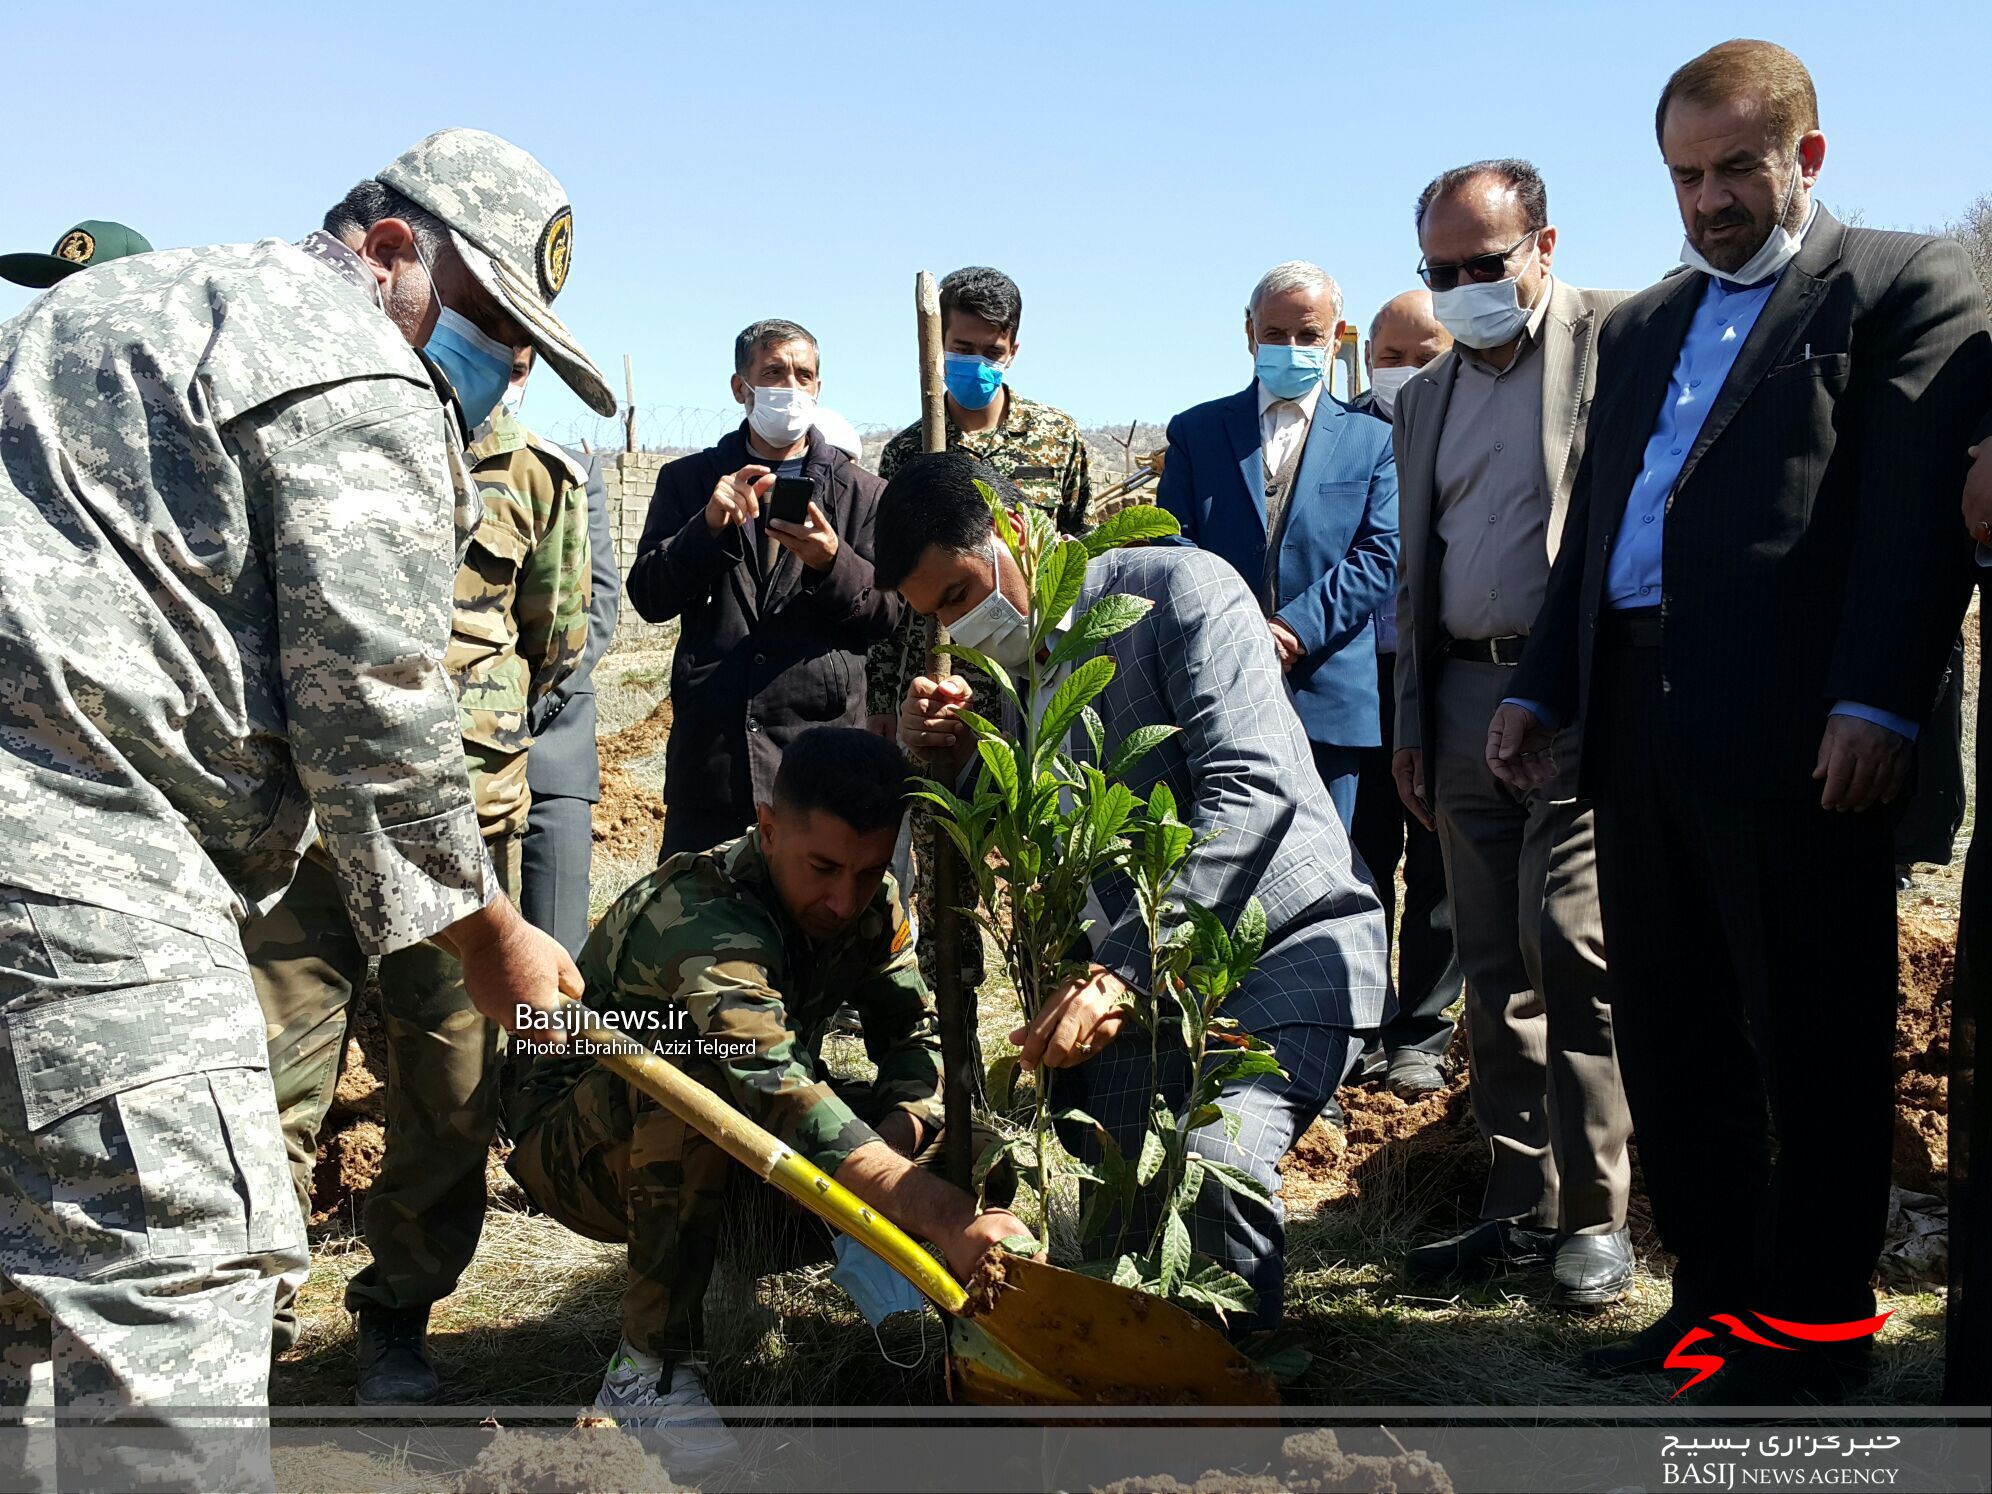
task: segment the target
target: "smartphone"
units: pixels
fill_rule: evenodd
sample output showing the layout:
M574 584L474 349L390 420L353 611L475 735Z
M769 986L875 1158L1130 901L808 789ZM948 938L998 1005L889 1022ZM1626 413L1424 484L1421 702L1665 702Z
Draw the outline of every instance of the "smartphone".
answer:
M770 519L801 526L808 522L810 505L814 500L815 488L814 480L806 477L777 477L769 496L766 512Z

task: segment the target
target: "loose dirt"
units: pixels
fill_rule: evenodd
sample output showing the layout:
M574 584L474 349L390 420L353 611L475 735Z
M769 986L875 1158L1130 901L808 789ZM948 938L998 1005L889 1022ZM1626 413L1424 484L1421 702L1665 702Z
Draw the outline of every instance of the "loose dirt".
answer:
M1410 1105L1377 1088L1345 1089L1339 1093L1350 1123L1343 1133L1316 1122L1284 1161L1282 1194L1289 1208L1308 1213L1341 1200L1362 1200L1391 1209L1406 1207L1450 1208L1463 1217L1473 1215L1485 1176L1487 1153L1471 1116L1463 1036L1456 1038L1446 1066L1453 1076L1446 1090ZM1947 1072L1955 925L1948 920L1903 913L1900 934L1900 1006L1894 1057L1897 1105L1894 1185L1916 1193L1943 1193L1946 1163Z
M1386 1456L1345 1453L1334 1431L1319 1429L1286 1437L1281 1451L1288 1466L1284 1477L1208 1472L1191 1485L1170 1476L1121 1480L1106 1485L1100 1494L1314 1494L1318 1491L1366 1490L1397 1491L1401 1494L1450 1494L1454 1487L1445 1469L1422 1450L1409 1450Z
M659 702L648 717L600 741L601 796L593 812L593 837L598 844L613 844L626 853L653 858L661 839L664 810L660 792L661 770L635 771L632 765L662 754L673 722L669 698Z
M526 1494L530 1491L561 1491L565 1494L663 1494L680 1488L663 1465L634 1439L612 1423L598 1424L589 1420L562 1434L508 1429L498 1431L457 1485L460 1494Z

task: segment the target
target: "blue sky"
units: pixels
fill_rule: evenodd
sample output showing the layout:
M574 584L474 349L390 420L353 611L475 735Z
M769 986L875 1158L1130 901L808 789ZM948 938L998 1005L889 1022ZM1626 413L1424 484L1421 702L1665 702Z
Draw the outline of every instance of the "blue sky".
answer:
M1562 237L1557 270L1578 284L1640 286L1672 266L1680 230L1651 133L1652 104L1670 68L1717 40L1755 34L1792 46L1814 71L1830 148L1821 198L1881 226L1924 227L1953 217L1992 184L1992 6L1943 0L1933 4L1416 4L1371 6L1218 4L524 5L230 5L10 7L0 26L13 138L0 191L0 248L45 249L78 218L129 221L161 247L303 234L344 190L434 127L464 123L500 132L536 153L564 182L577 212L573 273L558 308L619 389L626 351L656 439L727 403L731 336L750 319L777 314L806 323L824 346L825 399L860 424L909 422L917 411L910 288L915 270L990 262L1016 277L1026 296L1016 387L1093 423L1158 419L1247 381L1239 308L1259 272L1290 256L1316 259L1340 280L1359 319L1413 280L1412 199L1436 170L1484 155L1524 154L1542 167ZM569 436L593 425L580 403L542 375L525 410L541 428ZM30 297L0 282L0 317Z

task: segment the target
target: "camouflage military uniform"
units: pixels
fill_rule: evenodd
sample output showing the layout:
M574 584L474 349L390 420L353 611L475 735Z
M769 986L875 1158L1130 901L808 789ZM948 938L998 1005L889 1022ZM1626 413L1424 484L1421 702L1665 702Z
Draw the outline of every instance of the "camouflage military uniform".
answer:
M829 1174L860 1146L879 1139L867 1120L908 1109L933 1134L940 1126L940 1054L933 1007L912 955L910 929L890 878L852 928L833 944L815 945L790 922L771 883L756 831L711 851L676 855L627 889L594 929L578 961L593 1008L654 1014L659 1051ZM509 1102L513 1174L540 1208L585 1236L628 1245L629 1275L623 1302L623 1333L633 1347L675 1362L700 1351L703 1300L718 1248L724 1195L738 1167L711 1141L585 1055L536 1058ZM858 1010L877 1075L859 1113L824 1073L818 1050L830 1020L847 1000Z
M1092 494L1088 450L1075 422L1060 410L1030 401L1007 389L1005 411L999 425L983 433L961 431L950 412L946 424L947 447L979 459L1016 484L1027 502L1053 519L1061 532L1077 536L1088 532ZM907 608L895 633L871 648L867 664L869 714L897 716L910 683L926 670L935 640L935 624ZM920 941L920 966L930 983L937 979L934 961L936 915L931 879L935 835L930 816L917 812L912 823L913 898L918 924L929 935ZM922 452L921 427L916 423L892 438L882 450L878 471L889 482L903 465ZM978 929L964 921L961 932L961 977L966 989L974 992L983 980L984 962ZM957 665L984 706L998 701L995 685L977 671Z
M274 901L293 873L315 817L358 939L368 951L402 948L481 908L497 891L464 774L454 698L443 666L448 588L477 501L431 377L379 307L370 271L334 240L317 234L298 247L275 240L121 259L65 281L0 329L0 875L0 1404L21 1404L32 1364L53 1359L57 1400L66 1404L260 1405L265 1395L276 1275L304 1264L301 1221L288 1188L255 993L240 955L238 920Z
M484 514L458 571L446 667L458 689L461 727L478 816L502 890L517 899L521 839L530 803L525 781L528 712L573 671L585 643L590 584L585 474L567 454L500 412L468 453ZM485 1205L485 1159L497 1123L502 1033L470 1005L456 959L431 943L384 956L378 970L391 1063L387 1097L386 1156L365 1203L363 1224L374 1259L348 1286L347 1306L420 1307L449 1294L476 1247ZM319 1133L338 1081L351 1001L363 982L367 955L353 935L329 873L312 858L275 909L244 927L243 936L269 1035L269 1057L299 1206L308 1210ZM287 1299L280 1304L279 1341L296 1333Z

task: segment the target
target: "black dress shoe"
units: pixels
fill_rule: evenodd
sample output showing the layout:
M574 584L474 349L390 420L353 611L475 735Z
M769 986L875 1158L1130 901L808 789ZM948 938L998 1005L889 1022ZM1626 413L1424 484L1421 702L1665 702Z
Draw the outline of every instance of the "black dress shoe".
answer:
M1507 1219L1483 1222L1455 1236L1415 1248L1405 1257L1405 1275L1415 1283L1481 1279L1502 1268L1538 1265L1549 1259L1555 1240L1554 1231L1523 1226Z
M356 1403L363 1406L432 1404L440 1398L440 1383L425 1344L429 1307L410 1309L362 1308L358 1315L357 1346L358 1368Z
M1583 1351L1578 1358L1579 1368L1594 1374L1608 1376L1661 1373L1666 1369L1665 1360L1689 1329L1702 1325L1705 1315L1690 1307L1677 1305L1671 1307L1651 1324L1628 1338Z
M1549 1300L1551 1307L1571 1309L1599 1309L1622 1299L1633 1277L1634 1259L1628 1229L1606 1235L1578 1235L1565 1238L1557 1245L1552 1270L1552 1285Z
M1385 1077L1386 1086L1391 1094L1407 1102L1415 1102L1444 1089L1445 1078L1438 1061L1431 1055L1418 1050L1401 1050L1390 1056Z
M1872 1342L1806 1345L1790 1351L1745 1344L1726 1338L1722 1342L1726 1361L1722 1369L1691 1393L1698 1405L1733 1407L1777 1407L1842 1403L1864 1389L1873 1368ZM1695 1345L1698 1351L1710 1347L1707 1343Z

